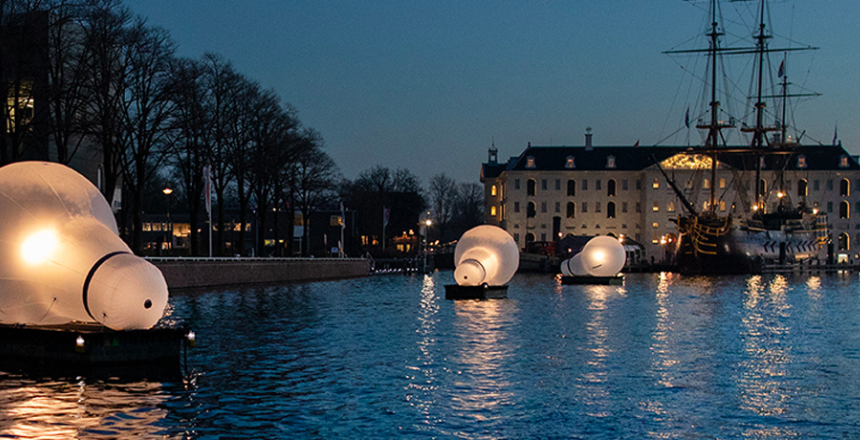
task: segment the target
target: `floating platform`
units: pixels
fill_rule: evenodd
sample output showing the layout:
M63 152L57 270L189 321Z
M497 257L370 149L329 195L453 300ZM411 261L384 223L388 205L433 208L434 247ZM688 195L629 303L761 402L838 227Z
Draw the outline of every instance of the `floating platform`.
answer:
M508 286L462 286L456 284L452 285L445 285L445 299L452 300L473 300L502 299L507 298L507 294Z
M624 275L620 276L612 276L608 277L592 276L561 276L561 284L566 285L582 285L586 284L601 285L623 285L624 281Z
M193 333L186 329L168 328L141 330L115 331L100 325L90 324L68 324L57 326L32 326L0 325L0 369L11 372L50 377L86 377L160 379L174 379L182 377L181 363L183 351L194 344Z

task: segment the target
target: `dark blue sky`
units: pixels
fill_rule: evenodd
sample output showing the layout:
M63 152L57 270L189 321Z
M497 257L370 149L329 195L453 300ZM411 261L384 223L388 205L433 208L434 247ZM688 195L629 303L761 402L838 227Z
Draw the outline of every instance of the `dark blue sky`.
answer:
M223 54L239 71L277 93L296 108L303 123L322 133L327 150L348 179L375 165L408 168L426 182L441 171L461 182L477 182L493 137L501 159L520 154L528 142L537 145L582 145L585 127L593 127L595 145L654 145L682 127L686 107L695 107L700 88L685 71L698 73L705 64L686 58L672 58L660 52L677 47L692 47L705 29L704 3L675 0L451 1L125 0L127 7L170 31L182 56L199 57L206 51ZM860 154L860 84L860 39L857 32L860 4L857 0L780 0L773 2L771 14L777 37L772 44L820 46L818 51L793 55L788 64L788 79L824 96L803 102L792 112L806 144L831 143L836 123L839 137L850 153ZM662 146L698 142L699 134L683 130L661 142ZM745 3L730 3L724 15L736 17L729 9L755 7ZM737 84L745 92L749 86Z

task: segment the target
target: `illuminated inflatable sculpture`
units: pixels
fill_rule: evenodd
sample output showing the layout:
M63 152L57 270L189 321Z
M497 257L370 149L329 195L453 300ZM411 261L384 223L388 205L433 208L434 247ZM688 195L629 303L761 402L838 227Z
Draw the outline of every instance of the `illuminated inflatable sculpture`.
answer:
M617 276L626 263L626 253L624 247L618 239L610 236L598 236L589 240L579 253L561 263L562 282L566 284L575 284L593 282L598 278L609 283L623 280Z
M464 233L456 245L454 256L455 268L454 275L457 285L446 286L446 297L450 299L481 299L505 297L507 288L506 284L516 272L519 265L519 251L515 242L508 232L498 227L489 225L482 225L471 229Z
M108 202L90 182L72 169L60 164L43 162L20 162L0 167L0 296L0 323L11 324L51 325L73 322L96 322L115 330L152 328L162 316L168 297L167 285L160 271L142 258L135 256L118 235L117 226Z

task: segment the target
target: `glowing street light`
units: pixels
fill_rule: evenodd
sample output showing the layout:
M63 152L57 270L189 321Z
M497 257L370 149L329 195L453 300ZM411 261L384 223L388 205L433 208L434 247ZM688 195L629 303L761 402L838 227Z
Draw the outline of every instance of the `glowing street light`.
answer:
M165 187L162 192L166 195L167 201L167 226L170 232L170 239L167 245L167 250L171 249L173 240L173 230L170 217L170 196L173 192L173 188Z

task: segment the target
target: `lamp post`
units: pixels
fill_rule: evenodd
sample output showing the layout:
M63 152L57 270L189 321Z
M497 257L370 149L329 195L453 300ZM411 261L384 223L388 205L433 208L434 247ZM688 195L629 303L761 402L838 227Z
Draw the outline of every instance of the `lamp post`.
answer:
M429 227L432 225L432 219L430 219L430 212L426 211L422 216L420 223L420 231L422 236L423 256L423 262L422 273L427 273L427 255L428 251L427 244L427 236Z
M167 200L167 226L170 233L169 240L167 247L167 250L170 250L172 248L173 236L173 230L170 217L170 196L174 189L167 187L163 188L163 192L166 196Z

